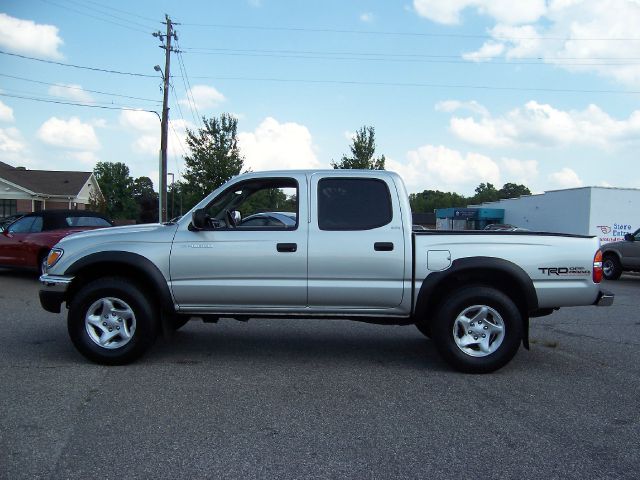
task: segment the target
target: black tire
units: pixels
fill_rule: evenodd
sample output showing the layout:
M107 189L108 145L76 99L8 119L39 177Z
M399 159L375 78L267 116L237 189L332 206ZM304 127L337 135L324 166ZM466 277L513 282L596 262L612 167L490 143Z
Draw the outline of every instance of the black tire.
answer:
M71 302L68 315L68 332L74 345L80 353L93 362L106 365L122 365L130 363L139 358L155 341L158 331L158 324L156 310L145 294L136 284L123 278L115 277L106 277L91 282L76 293ZM120 330L118 325L123 325L122 330L107 346L99 346L96 336L110 335L108 328ZM102 318L102 314L107 310L95 306L100 302L107 305L109 301L114 307L108 315ZM97 316L99 320L104 320L104 328L95 326L86 319ZM130 334L127 339L124 334L125 329ZM120 319L120 314L115 312L124 312ZM101 314L95 314L99 309ZM127 323L126 329L122 323ZM94 315L90 315L91 310Z
M622 266L620 261L617 256L613 254L609 254L604 257L603 264L603 275L605 279L610 280L615 280L619 279L622 273Z
M415 324L416 328L427 338L431 338L432 335L431 330L429 323L425 322L418 322L416 323Z
M444 360L458 370L469 373L488 373L503 367L515 356L523 337L523 319L518 307L507 295L496 289L481 285L465 287L451 293L439 306L431 324L431 332L437 349ZM469 332L459 330L464 323L458 318L471 320ZM468 346L459 346L456 339L461 343L468 341L473 343ZM488 351L494 348L490 353L480 350L483 342ZM502 331L493 326L502 324ZM488 335L485 340L479 339L483 334ZM461 316L465 312L472 317ZM475 314L480 320L473 321ZM466 347L467 353L462 349ZM481 309L484 315L480 314Z

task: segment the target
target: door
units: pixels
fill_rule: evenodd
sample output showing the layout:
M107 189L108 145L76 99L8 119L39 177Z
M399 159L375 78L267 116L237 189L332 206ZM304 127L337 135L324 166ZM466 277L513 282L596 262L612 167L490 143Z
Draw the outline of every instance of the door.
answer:
M176 301L184 310L229 310L238 311L256 309L266 310L279 307L305 308L307 304L307 204L298 200L307 197L306 177L302 175L287 177L258 177L238 182L223 191L205 209L210 219L211 228L195 231L182 222L174 239L170 263L171 284ZM234 218L236 210L242 215L239 221Z
M394 182L371 177L331 176L321 178L317 173L311 177L311 202L313 206L309 234L309 307L324 309L384 309L396 307L402 302L405 270L405 246L404 231Z
M0 234L0 264L16 266L34 266L29 261L30 246L28 241L30 233L40 232L42 228L42 216L32 215L34 216L26 216L11 224L8 229Z

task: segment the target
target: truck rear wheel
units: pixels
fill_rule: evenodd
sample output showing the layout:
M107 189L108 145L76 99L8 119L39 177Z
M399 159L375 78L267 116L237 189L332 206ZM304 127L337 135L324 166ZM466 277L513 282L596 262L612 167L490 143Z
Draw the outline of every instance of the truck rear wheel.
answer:
M440 305L431 324L432 337L440 354L450 365L461 371L471 373L487 373L499 369L511 360L517 352L523 336L523 322L521 314L514 302L501 291L487 286L477 285L466 287L449 295Z
M155 310L145 294L137 285L123 278L111 277L92 281L76 293L70 305L68 317L68 332L73 343L80 353L93 362L108 365L120 365L129 363L140 357L154 342L158 331Z

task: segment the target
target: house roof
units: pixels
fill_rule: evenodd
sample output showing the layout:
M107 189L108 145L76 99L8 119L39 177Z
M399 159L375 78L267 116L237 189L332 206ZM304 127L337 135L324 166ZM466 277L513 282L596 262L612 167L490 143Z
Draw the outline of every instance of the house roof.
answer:
M62 171L34 170L27 170L19 169L0 161L0 177L31 192L48 195L75 196L79 194L81 190L92 174L92 172Z

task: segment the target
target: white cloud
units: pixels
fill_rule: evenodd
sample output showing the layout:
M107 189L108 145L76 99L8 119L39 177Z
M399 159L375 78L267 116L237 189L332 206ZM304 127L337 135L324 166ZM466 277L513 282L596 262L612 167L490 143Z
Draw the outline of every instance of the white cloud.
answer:
M0 12L0 47L13 52L35 55L51 58L61 59L63 56L57 49L64 43L58 34L58 28L52 25L38 24L30 20L22 20Z
M481 57L495 57L503 55L506 59L542 58L545 62L573 72L592 72L631 87L640 86L640 66L624 59L637 57L637 41L629 41L628 38L638 38L638 26L640 22L640 2L636 0L551 0L537 19L533 14L530 19L522 22L515 22L488 8L483 11L493 17L497 23L490 31L491 39L486 41L477 51L463 55L468 59L477 61ZM442 8L457 15L463 7L479 3L470 1L442 2ZM505 12L516 12L529 2L518 2L517 7L506 8ZM432 3L438 0L426 0L415 3ZM435 21L440 21L432 16L423 15ZM621 64L616 66L616 59ZM456 7L459 3L465 6ZM497 45L502 45L501 51Z
M68 120L60 119L56 117L52 117L41 125L37 133L38 138L45 143L55 146L64 148L91 151L100 149L100 143L96 135L92 125L81 122L79 118L73 116Z
M48 93L51 95L67 99L74 101L85 103L92 103L93 99L91 95L83 89L80 85L76 84L58 84L52 86L48 89Z
M205 110L216 107L226 100L223 94L213 87L206 85L194 85L189 92L191 97L195 103L196 108L199 110ZM182 105L188 108L191 104L189 98L185 98L178 101Z
M94 152L90 151L83 151L79 152L71 152L67 155L84 165L91 166L91 170L95 164L100 161L100 160Z
M127 131L132 132L137 136L132 145L132 149L137 153L157 156L160 149L160 123L157 116L153 113L137 110L121 111L119 122ZM194 130L195 126L191 123L181 119L178 119L169 121L168 138L168 152L173 155L179 157L183 156L185 151L188 151L185 139L187 128Z
M370 12L365 12L360 15L359 18L362 22L369 23L373 22L375 17L374 18L374 14Z
M255 171L264 170L314 168L323 168L316 157L311 134L305 126L293 122L281 123L272 117L268 117L252 132L242 132L237 135L241 152L245 157L245 166Z
M458 138L473 144L492 147L527 146L539 146L543 147L569 145L586 145L609 149L640 139L640 110L636 110L626 119L619 120L612 117L596 105L591 104L585 110L559 110L547 104L542 104L535 101L529 101L523 107L514 109L504 115L495 117L488 114L479 119L472 117L452 117L450 121L450 129Z
M0 121L7 122L13 122L14 120L13 109L5 104L1 101L0 102Z
M160 127L160 121L157 115L153 113L140 110L123 110L120 115L120 124L126 128L144 132L159 131Z
M17 153L21 152L25 150L26 146L23 141L21 136L19 130L13 127L2 129L0 127L0 152L7 153Z
M507 182L530 185L538 178L538 162L534 160L521 160L510 158L502 158L500 162L502 166L502 170L505 183Z
M435 106L436 111L440 111L449 113L460 110L467 110L472 112L477 113L483 116L489 115L487 108L482 105L475 100L464 102L465 101L449 100L438 102Z
M463 59L478 62L488 61L495 57L499 56L505 49L505 44L489 41L484 44L479 50L470 53L466 53L462 55Z
M554 187L562 189L565 188L571 188L580 187L584 184L576 172L570 168L566 167L558 171L550 174L548 178Z
M470 194L477 185L482 182L489 182L500 186L501 176L500 167L496 161L482 154L470 152L465 154L442 146L426 145L407 152L407 161L403 163L387 158L386 169L398 172L404 179L410 192L421 191L428 189L447 191L453 191Z
M515 5L512 0L414 0L413 5L418 15L438 23L452 25L460 23L460 16L463 10L470 8L475 9L478 13L489 16L501 22L512 24L518 24L537 21L547 10L545 0L521 0Z

